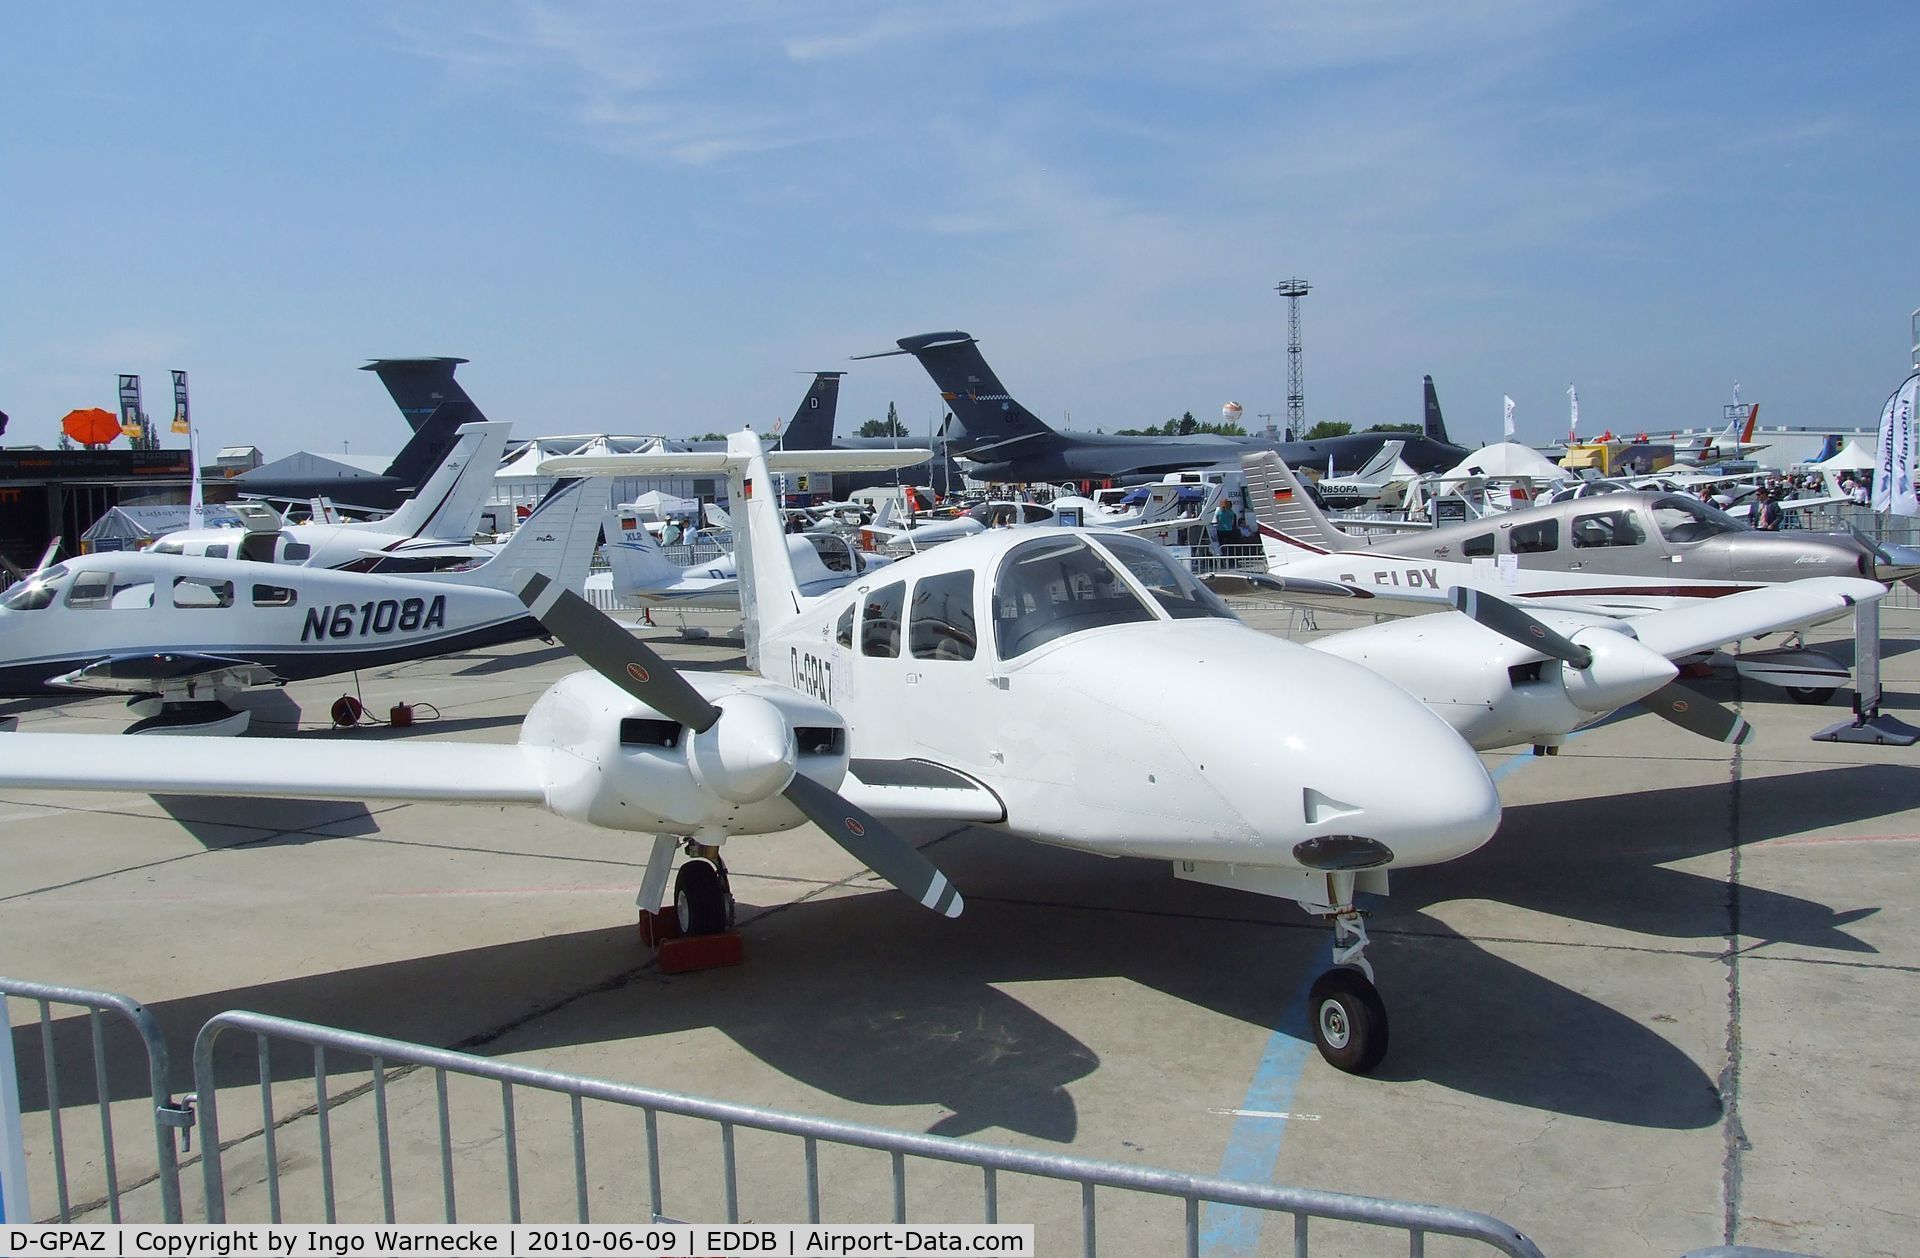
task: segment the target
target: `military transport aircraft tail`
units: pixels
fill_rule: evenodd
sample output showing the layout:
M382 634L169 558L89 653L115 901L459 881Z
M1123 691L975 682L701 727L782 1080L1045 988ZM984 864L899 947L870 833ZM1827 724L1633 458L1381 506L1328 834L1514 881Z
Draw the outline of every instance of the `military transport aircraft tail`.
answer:
M1435 441L1447 444L1454 444L1448 435L1432 376L1426 374L1423 378L1424 390L1424 415L1423 430L1426 437Z
M953 453L984 459L990 449L996 451L1019 444L1017 453L1030 453L1041 440L1055 436L1055 431L1009 395L977 349L977 341L965 332L951 331L900 338L898 350L855 357L872 358L904 353L913 355L933 380L953 418L946 432ZM1009 457L1014 451L994 456Z
M1284 461L1271 451L1241 456L1241 462L1261 539L1271 563L1282 564L1305 553L1318 554L1360 549L1359 542L1339 530L1316 504Z
M453 378L456 366L468 360L455 358L430 358L422 359L376 359L362 367L377 374L414 430L413 436L383 473L413 487L421 487L446 458L459 428L468 423L485 422L486 418Z
M814 450L830 448L833 444L839 385L844 372L815 372L814 381L782 433L780 447L786 450Z

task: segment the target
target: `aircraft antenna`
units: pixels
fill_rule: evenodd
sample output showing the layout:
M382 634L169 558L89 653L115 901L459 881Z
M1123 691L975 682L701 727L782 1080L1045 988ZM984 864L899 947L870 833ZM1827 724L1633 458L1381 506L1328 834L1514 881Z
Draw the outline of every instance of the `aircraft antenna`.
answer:
M1299 440L1305 432L1304 412L1303 362L1300 326L1300 301L1311 289L1310 283L1301 279L1293 278L1276 285L1275 291L1288 299L1288 359L1287 440Z

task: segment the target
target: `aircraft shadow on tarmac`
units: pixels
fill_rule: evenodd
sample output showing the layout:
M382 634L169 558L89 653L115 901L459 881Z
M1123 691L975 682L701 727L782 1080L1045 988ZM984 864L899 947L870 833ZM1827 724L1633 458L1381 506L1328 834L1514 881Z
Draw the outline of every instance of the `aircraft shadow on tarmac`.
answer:
M1160 863L1101 860L973 829L930 849L970 900L962 919L943 923L890 891L823 897L759 910L749 863L736 868L748 962L740 968L670 978L653 970L628 923L213 992L151 1006L175 1048L177 1089L187 1089L187 1047L203 1022L221 1010L248 1009L481 1053L518 1053L622 1040L634 1045L628 1064L602 1072L654 1086L685 1086L655 1066L648 1038L711 1027L768 1067L809 1087L864 1106L942 1106L932 1131L957 1136L995 1128L1065 1143L1077 1133L1071 1085L1099 1070L1096 1051L1018 996L1019 984L1074 981L1076 1005L1113 1027L1141 1008L1140 1037L1163 1034L1133 985L1253 1026L1305 1036L1304 988L1327 963L1327 931L1289 905L1176 880ZM1420 911L1454 898L1488 900L1667 938L1696 939L1716 954L1728 929L1726 881L1661 866L1728 850L1736 843L1733 798L1724 784L1646 792L1622 809L1577 802L1513 806L1494 842L1469 859L1407 875L1376 917L1373 957L1396 1021L1384 1079L1414 1080L1527 1107L1648 1128L1695 1129L1721 1120L1721 1099L1702 1064L1637 1019L1491 952ZM1899 766L1860 766L1803 773L1743 779L1736 841L1746 844L1887 812L1911 777ZM1873 909L1841 910L1743 885L1742 935L1849 953L1873 950L1841 929ZM55 1022L64 1104L90 1100L92 1067L84 1017ZM37 1027L15 1029L24 1104L45 1107ZM258 1077L250 1036L224 1038L216 1064L223 1086ZM109 1085L115 1097L144 1094L144 1069L132 1053L114 1060ZM277 1078L308 1078L311 1056L294 1047L274 1055ZM1194 1095L1195 1106L1237 1104L1234 1095ZM333 1068L354 1073L365 1065L347 1058Z
M476 662L454 671L451 675L458 677L488 676L500 673L508 673L569 658L573 653L567 648L558 644L537 650L512 652L480 657Z
M284 798L243 798L155 794L151 799L198 842L210 850L252 846L267 842L277 845L293 845L336 838L359 837L380 833L380 825L365 803Z

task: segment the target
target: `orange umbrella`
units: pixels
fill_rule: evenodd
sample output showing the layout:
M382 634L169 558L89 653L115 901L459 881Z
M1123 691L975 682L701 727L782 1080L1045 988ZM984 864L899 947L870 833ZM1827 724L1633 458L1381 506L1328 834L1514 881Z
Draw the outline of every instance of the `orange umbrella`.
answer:
M62 420L62 430L75 441L88 446L105 446L122 433L118 418L111 412L97 407L70 411Z

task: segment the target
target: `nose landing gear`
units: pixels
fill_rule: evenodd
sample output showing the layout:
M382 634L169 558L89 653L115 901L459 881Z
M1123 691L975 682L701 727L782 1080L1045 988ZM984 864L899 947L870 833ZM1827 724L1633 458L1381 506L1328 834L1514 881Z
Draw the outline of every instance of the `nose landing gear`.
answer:
M1334 933L1332 952L1334 967L1320 975L1309 990L1308 1014L1316 1047L1328 1063L1347 1073L1368 1075L1383 1061L1389 1045L1389 1025L1385 1006L1373 982L1373 968L1363 954L1369 942L1363 916L1351 903L1350 875L1345 905L1315 907L1332 918Z

